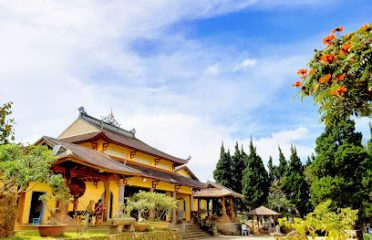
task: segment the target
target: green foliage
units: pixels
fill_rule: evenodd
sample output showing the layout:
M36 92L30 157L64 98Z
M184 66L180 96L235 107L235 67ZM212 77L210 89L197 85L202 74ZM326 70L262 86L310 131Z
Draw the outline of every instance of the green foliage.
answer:
M269 177L262 160L256 152L256 148L253 145L253 143L251 139L249 149L250 147L250 152L247 159L247 165L245 169L244 168L242 183L243 189L243 193L246 197L245 199L250 206L255 208L267 202L268 193L270 185Z
M282 190L279 180L275 180L271 182L271 185L269 191L268 204L269 208L281 213L282 216L286 216L291 208L295 207L294 206L287 198L285 194Z
M301 98L312 96L315 103L319 105L319 111L322 115L321 118L327 125L331 123L333 124L352 115L357 116L371 116L372 112L372 77L371 70L372 50L370 45L372 40L372 35L371 24L366 24L356 31L342 36L339 34L336 35L332 34L323 40L327 47L321 50L316 50L313 58L308 64L311 70L308 76L307 69L299 70L302 80L293 86L301 86L300 91Z
M19 192L23 191L28 187L31 182L44 182L50 184L57 193L62 188L60 184L64 184L64 179L59 175L53 175L50 169L51 164L55 162L56 158L52 156L52 152L45 146L36 146L32 145L28 146L24 146L20 144L8 144L4 145L0 145L0 180L3 184L2 189L8 186L16 186Z
M372 234L365 233L364 235L363 233L363 240L372 240Z
M213 173L214 178L216 182L228 188L232 188L233 184L232 175L232 159L229 151L225 153L225 149L223 143L221 146L220 154L220 158Z
M242 183L243 171L242 171L245 167L245 161L247 156L244 151L240 151L239 147L238 142L236 142L234 155L232 157L231 167L231 171L229 173L231 180L232 180L230 188L235 191L241 193L242 191Z
M155 211L155 220L159 220L172 209L177 207L177 201L173 198L160 193L140 191L140 192L135 194L127 200L127 211L130 212L133 210L137 210L140 216L139 217L142 221L142 214L147 212L151 210Z
M312 183L310 191L311 195L311 200L314 206L327 199L331 199L336 207L350 207L361 210L360 213L365 217L370 217L370 210L363 209L371 203L370 191L371 181L370 170L372 167L372 158L368 154L361 141L362 137L360 133L355 132L354 122L350 120L346 120L333 125L327 125L325 131L317 140L315 150L317 154L311 166Z
M277 179L276 173L276 169L277 167L273 165L273 160L271 156L269 158L267 168L268 166L269 181L272 182Z
M0 180L3 184L0 188L0 193L9 191L13 188L16 188L18 192L25 191L31 183L41 182L49 184L52 189L53 195L51 196L41 196L45 203L52 199L56 201L66 200L70 197L69 190L65 185L64 178L60 175L54 175L50 169L51 165L56 159L51 152L46 146L36 146L32 145L28 146L24 146L20 144L6 144L4 145L0 145ZM55 215L56 209L46 204L51 213L53 224L57 223L53 217Z
M293 146L291 146L291 153L290 160L282 178L282 186L283 190L287 197L290 201L296 208L299 212L302 217L308 212L309 206L309 187L305 179L304 168L299 157L298 157L296 148Z
M14 132L13 128L14 124L14 119L9 117L12 113L11 109L12 103L13 102L8 102L10 103L6 103L2 106L0 106L0 144L5 144L9 143L9 140L14 140Z
M305 219L295 218L293 222L288 221L286 218L279 219L279 224L286 227L294 230L299 233L300 239L307 239L307 233L309 232L313 239L316 237L316 231L320 231L325 233L326 239L330 239L345 240L350 237L349 231L353 229L357 219L357 215L358 211L347 208L342 208L332 212L332 203L329 199L316 207L314 211L306 215Z
M280 147L278 147L279 153L279 164L276 175L279 180L284 174L286 170L287 166L287 162L283 153Z

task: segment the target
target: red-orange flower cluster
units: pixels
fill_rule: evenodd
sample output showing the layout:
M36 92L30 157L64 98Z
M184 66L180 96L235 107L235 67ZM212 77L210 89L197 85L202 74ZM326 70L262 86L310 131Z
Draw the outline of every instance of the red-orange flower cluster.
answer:
M332 34L333 35L328 35L327 37L323 38L323 44L326 44L331 45L336 38L336 36Z
M346 93L347 89L345 86L343 86L339 87L339 88L335 90L331 90L330 93L331 95L336 96L341 96Z
M300 81L296 81L293 85L292 83L292 87L296 88L301 86L301 82Z
M339 74L336 78L337 80L342 81L344 80L344 76L341 74Z
M331 77L331 74L327 74L323 76L319 79L319 83L323 83L322 84L330 81Z
M313 70L315 69L310 69L310 75L313 75L315 71Z
M335 34L337 32L341 32L345 29L341 26L338 27L332 30L332 34Z
M352 46L350 43L347 43L343 45L340 50L339 55L342 55L340 56L350 53Z
M306 69L301 69L297 71L297 75L298 73L301 77L302 78L306 78L308 75L308 70Z
M333 53L329 53L331 54L321 56L321 61L326 64L329 64L334 62L338 59L336 57Z

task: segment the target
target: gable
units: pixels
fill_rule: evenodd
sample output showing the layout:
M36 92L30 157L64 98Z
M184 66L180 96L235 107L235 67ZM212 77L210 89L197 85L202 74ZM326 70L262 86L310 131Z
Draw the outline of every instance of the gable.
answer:
M58 136L58 139L60 139L75 136L99 131L99 128L96 127L90 124L86 121L80 118L79 118L76 120L66 129Z

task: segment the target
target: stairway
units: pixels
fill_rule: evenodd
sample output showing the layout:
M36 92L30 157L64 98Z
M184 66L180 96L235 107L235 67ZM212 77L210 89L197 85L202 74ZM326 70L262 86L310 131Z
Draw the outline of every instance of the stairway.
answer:
M205 231L204 231L197 225L192 224L188 224L186 227L186 228L185 232L182 232L181 235L183 240L192 240L197 239L210 238L211 236L210 234Z

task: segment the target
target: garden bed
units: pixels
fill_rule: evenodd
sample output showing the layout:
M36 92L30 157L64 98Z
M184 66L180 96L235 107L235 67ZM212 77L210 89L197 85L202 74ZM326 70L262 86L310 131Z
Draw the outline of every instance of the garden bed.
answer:
M107 230L85 230L87 231L75 232L65 232L63 237L58 238L46 237L40 237L38 231L20 231L16 232L15 236L8 238L3 239L6 240L44 240L61 239L84 240L90 239L93 240L143 240L177 240L181 239L179 231L175 230L169 230L146 232L142 232L126 233L128 232L117 234L112 234Z

